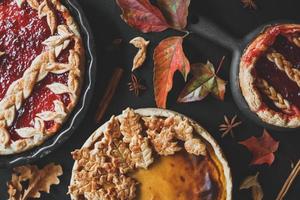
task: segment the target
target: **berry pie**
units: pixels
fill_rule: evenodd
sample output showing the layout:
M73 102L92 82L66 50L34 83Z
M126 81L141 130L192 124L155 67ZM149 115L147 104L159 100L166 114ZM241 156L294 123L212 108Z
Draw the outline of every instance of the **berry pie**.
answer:
M239 77L240 86L244 97L250 108L254 112L265 122L272 125L288 128L295 128L300 126L300 41L300 25L296 24L281 24L268 27L247 47L241 59Z
M0 7L0 114L0 155L19 153L41 144L48 138L57 132L68 116L76 104L80 91L81 86L84 60L84 52L81 37L77 26L73 18L67 8L61 4L59 0L0 0Z

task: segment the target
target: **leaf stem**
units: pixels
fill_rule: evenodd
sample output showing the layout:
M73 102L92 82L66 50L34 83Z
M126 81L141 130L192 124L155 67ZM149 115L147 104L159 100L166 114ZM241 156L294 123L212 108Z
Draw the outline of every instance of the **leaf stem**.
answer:
M181 37L183 38L183 39L189 35L190 35L190 32L186 30L185 31L181 31L185 33L185 35Z
M217 75L220 70L224 62L225 58L225 56L223 56L220 61L217 69L216 73Z

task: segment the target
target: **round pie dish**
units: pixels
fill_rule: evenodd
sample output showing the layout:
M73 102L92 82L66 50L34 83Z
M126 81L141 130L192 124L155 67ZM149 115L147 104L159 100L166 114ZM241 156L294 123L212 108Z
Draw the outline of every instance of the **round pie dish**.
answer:
M241 92L251 111L257 115L262 121L272 126L290 129L300 128L300 68L300 24L280 24L266 27L263 32L258 35L248 46L241 57L238 76Z
M0 49L1 53L0 60L1 69L0 76L2 81L0 93L0 155L0 166L9 166L28 162L46 155L68 138L84 115L91 97L95 78L95 62L91 31L82 11L76 1L42 0L2 0L0 4Z
M69 189L71 199L142 199L160 199L164 200L175 199L185 200L198 199L230 200L232 196L232 181L230 169L221 149L209 133L194 121L178 113L172 111L154 108L145 108L135 110L128 108L119 116L112 116L110 120L98 128L88 139L81 148L72 152L74 163Z

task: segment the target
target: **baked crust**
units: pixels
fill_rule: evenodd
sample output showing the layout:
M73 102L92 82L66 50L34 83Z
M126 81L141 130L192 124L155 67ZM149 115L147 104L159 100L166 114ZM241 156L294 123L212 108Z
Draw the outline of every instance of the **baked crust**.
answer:
M296 24L280 24L282 25L277 25L266 27L264 31L255 38L246 49L241 59L240 65L239 76L239 81L241 90L244 97L251 111L257 114L261 120L269 124L281 127L295 128L300 126L300 117L299 113L291 114L293 115L283 112L279 112L271 108L265 104L263 100L260 92L255 84L258 80L255 74L255 65L257 61L271 46L279 35L289 35L297 33L300 33L300 25ZM282 98L281 94L277 93L275 101L279 100L283 107L285 102L288 103L284 98ZM270 90L274 91L273 88L264 81L265 90ZM295 73L294 77L291 77L296 83L298 78ZM285 73L290 77L291 73L287 72ZM282 109L280 105L276 106ZM288 70L293 71L289 69Z
M79 30L73 18L67 8L61 4L59 0L15 0L15 2L21 9L23 4L27 3L38 15L41 20L46 20L51 32L51 36L42 43L45 45L45 50L33 60L31 64L26 70L21 78L14 81L9 87L4 97L0 102L0 155L5 155L19 153L30 149L43 143L48 138L57 132L75 106L79 97L84 70L83 69L85 61L84 54L84 50ZM36 114L35 118L31 120L32 127L22 127L15 130L21 138L15 141L10 140L9 128L15 120L17 110L21 108L25 100L29 98L36 84L45 78L48 73L60 74L68 72L68 78L67 85L56 82L46 85L54 94L68 94L70 99L68 106L59 100L53 100L54 111L45 111ZM70 50L67 63L61 63L55 59L59 56L61 52L67 48ZM64 20L65 24L57 24L55 12L59 12ZM45 128L45 122L54 121L50 129ZM75 44L69 47L71 42Z
M100 163L99 168L95 167L92 160L102 160L96 157L90 157L87 155L97 155L98 149L106 149L102 145L107 134L107 130L112 130L112 125L114 120L122 120L129 113L134 113L142 118L137 117L136 120L143 120L148 128L146 131L152 147L152 154L155 152L161 156L171 155L179 151L178 146L174 147L177 143L173 140L169 145L175 151L164 154L167 151L161 151L157 149L151 138L153 136L149 132L159 130L169 122L172 123L172 120L178 121L181 125L177 127L176 131L185 130L183 134L175 136L178 140L185 141L185 150L192 154L198 151L191 151L189 152L188 143L194 143L197 139L206 146L201 148L202 153L197 155L207 156L211 157L217 164L218 169L222 175L218 180L225 187L219 188L223 191L218 195L217 199L224 199L228 200L232 199L232 179L230 169L221 149L216 142L208 132L192 120L178 113L172 111L154 108L145 108L136 110L129 109L125 110L122 114L116 117L112 116L111 120L101 126L89 137L80 150L77 150L72 153L75 161L72 171L72 173L69 190L72 199L92 199L96 197L92 195L101 195L105 199L112 199L116 198L103 191L99 185L93 183L93 179L100 180L96 174L105 166L109 163ZM131 190L125 194L131 194L124 197L118 197L118 199L135 199L135 185L137 184L134 179L128 182L127 181L128 186L125 191ZM154 160L149 158L146 159L152 161L146 166L139 166L127 168L116 166L122 175L126 175L127 171L131 173L139 168L147 169ZM124 136L122 141L131 143L123 129L120 133ZM133 132L138 133L142 131L139 126L134 126ZM190 127L197 136L190 135ZM85 174L85 166L87 166L89 173ZM82 182L87 176L90 181ZM110 131L110 135L116 132ZM122 174L121 169L125 169ZM122 121L120 125L122 130ZM160 139L160 141L164 141L164 139ZM110 170L114 172L114 168ZM130 186L134 185L134 189ZM160 120L163 118L167 120ZM129 153L123 153L126 155ZM91 177L89 176L95 174Z

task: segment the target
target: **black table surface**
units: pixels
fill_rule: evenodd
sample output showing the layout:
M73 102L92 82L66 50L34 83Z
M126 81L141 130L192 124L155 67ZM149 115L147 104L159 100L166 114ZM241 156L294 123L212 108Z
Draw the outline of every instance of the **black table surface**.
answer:
M105 115L103 122L109 119L111 115L118 114L127 107L137 108L148 107L155 107L152 82L153 67L152 54L154 48L164 37L183 34L175 31L168 30L162 33L143 34L131 28L120 19L120 11L114 0L80 0L80 4L85 12L94 33L98 62L97 67L97 78L94 96L87 115L76 131L67 142L49 155L33 163L41 167L52 161L63 166L64 175L60 177L61 183L56 186L52 186L50 194L43 194L41 199L61 200L70 199L67 193L73 162L70 152L80 147L89 136L100 124L94 123L96 109L115 67L122 67L125 71L116 93ZM256 125L241 114L232 99L230 89L228 84L224 103L210 97L200 102L181 104L176 103L176 99L185 83L180 74L176 73L174 79L174 85L168 99L168 109L174 110L190 117L197 121L211 133L223 149L232 170L234 187L233 192L233 199L244 200L251 199L251 192L247 190L238 191L239 185L246 176L254 174L260 170L259 180L262 185L266 200L274 200L291 169L290 164L300 158L300 133L294 132L283 132L269 131L274 138L281 142L274 162L270 167L266 165L250 167L251 153L237 142L252 136L260 136L264 128ZM190 8L190 16L202 15L211 20L234 37L241 38L260 25L277 19L300 20L300 0L257 0L258 10L255 11L243 8L239 0L208 0L204 1L192 0ZM210 61L216 65L224 54L227 58L219 75L228 82L231 52L201 37L192 34L184 41L184 49L191 63ZM130 79L132 60L137 50L127 42L136 36L142 36L151 41L146 62L141 69L136 71L136 75L144 81L147 89L140 97L136 97L128 91L128 83ZM218 130L218 125L222 123L224 114L230 117L236 115L243 122L241 126L235 129L235 138L227 137L221 139L221 134ZM6 182L11 178L11 169L0 169L0 200L7 199L7 191ZM286 200L300 200L300 180L298 176L286 197ZM112 46L113 41L117 38L122 38L122 44L118 47Z

